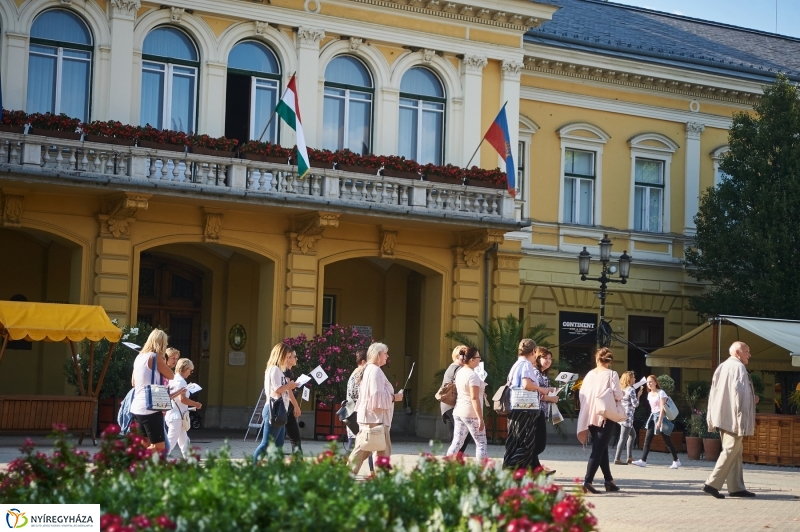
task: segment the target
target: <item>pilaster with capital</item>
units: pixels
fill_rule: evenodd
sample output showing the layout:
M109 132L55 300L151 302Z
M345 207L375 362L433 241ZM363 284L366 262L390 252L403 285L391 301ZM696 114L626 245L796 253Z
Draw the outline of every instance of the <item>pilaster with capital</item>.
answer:
M696 234L696 226L694 221L694 217L697 213L699 209L701 161L701 136L705 128L702 123L692 122L686 123L686 148L685 171L685 201L684 234L691 236Z
M318 104L319 72L319 48L321 40L326 36L324 30L316 28L301 27L296 32L296 45L298 65L297 78L297 85L299 104L301 110L303 122L303 130L307 146L317 146L318 130L319 123L318 118L319 113L317 109ZM291 146L287 138L285 144Z
M462 166L467 164L467 160L479 145L484 130L481 123L482 93L482 70L489 63L486 57L470 55L465 55L462 59L462 76L464 117L463 124L461 130L463 135L462 146L462 156L466 159L462 161L451 161L455 164ZM480 166L480 150L470 164Z
M110 51L108 65L109 72L108 81L108 115L106 119L112 118L123 123L130 123L134 122L132 115L131 106L133 90L133 74L130 61L133 54L133 39L135 19L137 13L141 6L141 0L110 0L108 8L110 31Z
M519 119L520 85L520 75L523 65L522 61L503 61L501 67L502 74L501 87L501 101L506 103L506 115L509 128L509 136L511 152L517 164L518 151L517 148L519 137ZM501 160L498 155L499 164ZM519 187L518 182L515 186ZM501 168L504 166L500 164Z
M492 274L491 299L493 317L505 317L511 314L516 317L519 311L520 287L520 280L519 265L522 257L522 253L512 253L500 251L494 253L494 270Z
M482 293L483 273L485 252L492 246L503 242L503 232L494 230L474 230L460 233L457 237L457 245L453 248L454 256L454 263L452 297L453 330L477 335L478 331L477 323L480 319L482 311Z

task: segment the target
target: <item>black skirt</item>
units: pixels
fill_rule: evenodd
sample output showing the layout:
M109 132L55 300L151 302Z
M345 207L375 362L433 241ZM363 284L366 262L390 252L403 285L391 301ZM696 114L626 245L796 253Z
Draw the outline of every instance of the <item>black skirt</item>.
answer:
M538 455L541 450L537 444L537 434L539 425L543 425L544 418L541 410L515 410L508 415L508 436L506 440L503 467L517 469L521 468L528 469L534 469L541 466ZM540 434L538 439L542 439Z

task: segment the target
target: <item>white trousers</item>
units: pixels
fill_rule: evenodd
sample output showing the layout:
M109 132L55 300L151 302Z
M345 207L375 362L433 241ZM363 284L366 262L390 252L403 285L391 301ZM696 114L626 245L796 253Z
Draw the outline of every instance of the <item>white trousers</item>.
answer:
M168 450L168 454L171 454L176 445L179 447L184 458L189 458L189 440L187 431L183 430L182 421L179 417L176 419L170 419L166 420L167 430Z

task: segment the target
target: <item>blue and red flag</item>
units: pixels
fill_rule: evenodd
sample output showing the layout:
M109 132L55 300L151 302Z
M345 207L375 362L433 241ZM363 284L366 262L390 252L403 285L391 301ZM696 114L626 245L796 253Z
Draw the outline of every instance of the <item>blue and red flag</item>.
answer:
M509 131L505 109L506 104L504 104L494 121L485 134L484 139L492 145L501 157L505 160L508 192L514 197L516 193L515 188L516 168L514 164L513 155L510 143Z

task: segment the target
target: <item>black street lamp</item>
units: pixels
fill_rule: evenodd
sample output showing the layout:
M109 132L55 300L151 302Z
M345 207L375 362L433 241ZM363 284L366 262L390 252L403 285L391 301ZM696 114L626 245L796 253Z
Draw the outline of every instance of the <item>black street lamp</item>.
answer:
M600 282L600 290L599 294L600 304L600 322L598 330L598 343L600 347L608 347L610 343L610 328L604 318L608 283L615 283L626 284L630 271L631 258L625 250L619 259L619 268L615 265L610 265L612 244L607 234L599 241L600 255L602 266L601 276L593 278L588 276L591 257L585 246L578 256L579 264L579 271L582 281L595 281ZM620 279L614 279L609 276L616 274L618 269Z

